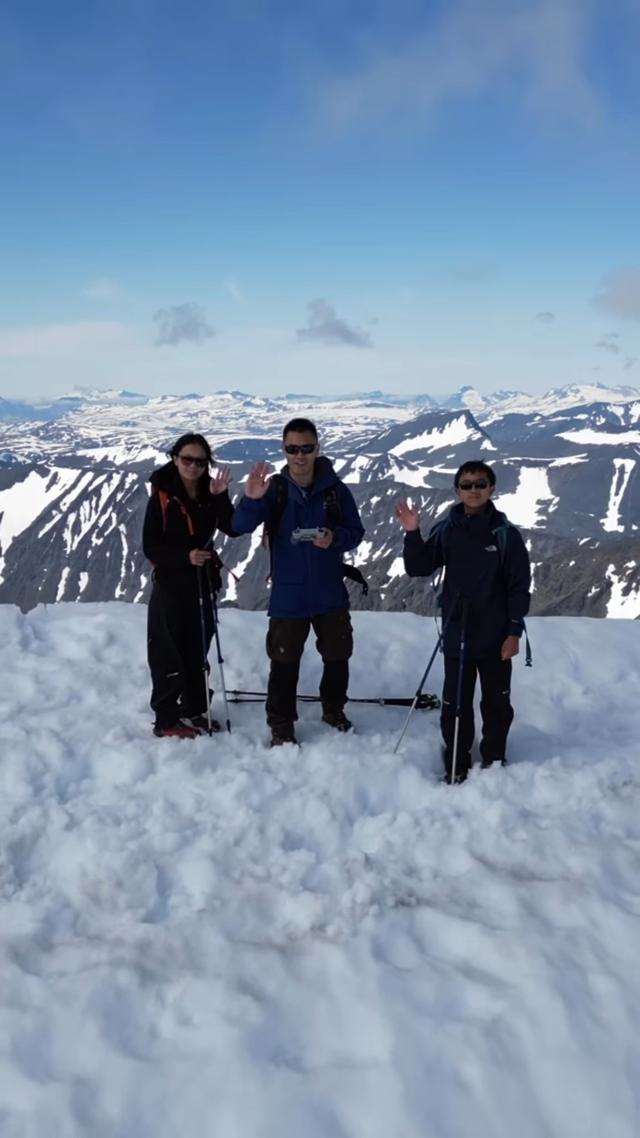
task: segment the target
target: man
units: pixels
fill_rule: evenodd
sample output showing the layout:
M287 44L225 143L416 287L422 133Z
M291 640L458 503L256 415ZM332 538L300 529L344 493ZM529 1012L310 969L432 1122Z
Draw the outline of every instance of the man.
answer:
M530 600L530 569L528 553L518 530L497 510L491 500L496 486L495 472L482 461L466 461L456 473L454 483L458 503L452 507L446 519L433 527L426 542L419 533L420 515L403 500L397 501L395 514L405 532L404 553L405 569L410 576L428 576L444 566L445 573L442 600L443 638L445 673L441 719L444 744L445 781L452 781L458 685L461 681L461 710L455 759L455 782L464 782L472 765L470 753L474 737L473 697L477 674L480 678L482 731L480 747L483 768L506 761L506 742L513 715L510 697L512 658L517 655Z
M268 463L254 464L246 483L245 492L234 513L232 525L235 533L250 533L263 522L270 540L272 591L270 600L267 651L271 663L266 706L267 721L271 729L271 746L295 742L294 723L297 719L296 696L301 656L311 625L324 666L320 686L323 721L340 731L348 731L352 725L344 713L353 643L348 594L343 579L342 554L355 548L365 534L351 493L336 475L328 458L320 456L316 426L306 418L295 418L283 430L283 446L286 463L280 474L270 480ZM296 530L318 529L308 540L297 540Z

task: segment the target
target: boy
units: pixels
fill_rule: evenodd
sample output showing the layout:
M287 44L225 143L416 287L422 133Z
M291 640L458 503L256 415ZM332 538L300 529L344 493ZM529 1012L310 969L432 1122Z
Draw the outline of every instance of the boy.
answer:
M464 463L455 474L454 485L458 500L445 520L433 526L426 542L419 533L420 515L403 500L397 501L395 515L405 531L404 562L409 576L429 576L444 566L445 573L442 597L443 643L445 673L441 718L444 747L445 781L452 781L458 684L461 680L461 710L455 759L455 782L464 782L471 767L471 749L474 737L473 700L476 676L480 677L482 732L480 747L483 768L506 761L506 741L514 713L510 701L511 659L519 653L519 642L530 601L530 560L520 533L491 502L496 483L494 470L483 462L472 460Z

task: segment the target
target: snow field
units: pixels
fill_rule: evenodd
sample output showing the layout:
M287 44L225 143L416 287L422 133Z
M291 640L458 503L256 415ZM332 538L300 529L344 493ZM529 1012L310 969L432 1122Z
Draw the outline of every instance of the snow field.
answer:
M602 1138L636 1138L640 1130L640 981L637 964L640 941L640 622L549 618L529 621L535 668L514 667L515 720L508 769L474 773L460 789L441 785L437 712L415 712L398 756L392 753L407 710L351 703L356 733L342 737L320 723L319 705L300 703L299 748L268 749L262 704L230 705L233 734L190 741L156 740L150 732L144 607L116 604L41 607L26 615L0 607L3 684L0 693L0 901L1 905L0 1134L4 1138L300 1138ZM368 696L413 694L435 641L434 622L414 615L356 613L351 693ZM228 688L265 690L264 614L222 610L220 627ZM316 691L320 665L310 636L303 662L300 692ZM425 688L440 691L440 659Z

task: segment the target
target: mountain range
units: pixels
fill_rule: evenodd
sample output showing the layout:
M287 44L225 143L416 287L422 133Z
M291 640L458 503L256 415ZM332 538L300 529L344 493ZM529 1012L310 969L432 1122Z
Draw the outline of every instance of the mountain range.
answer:
M559 388L538 396L510 390L484 396L468 386L440 403L428 395L387 395L377 390L339 398L291 394L270 398L235 391L150 397L133 392L80 390L44 405L0 400L0 602L17 604L25 611L42 602L114 600L143 601L148 595L150 569L139 547L150 471L165 460L168 447L185 430L199 430L211 440L219 462L232 466L236 495L252 462L261 459L280 464L282 425L296 413L313 417L321 433L322 447L355 495L366 529L365 539L354 557L371 585L366 600L353 585L352 604L358 608L435 612L437 594L428 582L405 578L402 561L402 533L393 518L394 499L408 494L421 511L424 532L451 504L453 474L462 461L478 456L495 467L498 484L496 504L522 531L530 550L534 576L532 612L600 616L640 616L640 390L628 387L610 389L598 384ZM252 609L266 608L268 563L259 532L245 538L219 540L218 547L227 569L221 603Z

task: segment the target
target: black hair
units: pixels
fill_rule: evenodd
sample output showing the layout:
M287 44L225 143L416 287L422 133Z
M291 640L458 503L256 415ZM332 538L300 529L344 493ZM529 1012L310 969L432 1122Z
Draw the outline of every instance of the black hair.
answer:
M168 453L171 458L178 457L184 447L191 444L199 445L205 453L205 456L209 465L213 463L213 455L209 443L201 434L190 432L181 436L173 445Z
M318 434L315 424L310 420L306 418L294 418L287 423L283 431L283 442L289 432L302 433L308 433L312 434L317 442L318 438Z
M469 460L462 464L455 475L454 482L454 486L457 490L461 479L465 474L481 473L485 476L492 487L496 485L496 477L493 469L481 460Z

